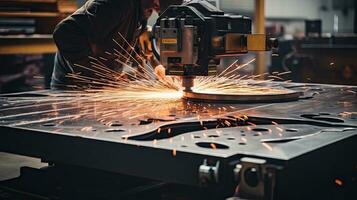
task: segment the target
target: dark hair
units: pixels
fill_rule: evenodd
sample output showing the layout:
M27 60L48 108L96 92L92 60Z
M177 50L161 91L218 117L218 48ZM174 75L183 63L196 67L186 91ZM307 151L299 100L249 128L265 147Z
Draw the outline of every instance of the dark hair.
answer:
M181 5L183 2L183 0L160 0L160 8L161 12L163 12L171 5Z

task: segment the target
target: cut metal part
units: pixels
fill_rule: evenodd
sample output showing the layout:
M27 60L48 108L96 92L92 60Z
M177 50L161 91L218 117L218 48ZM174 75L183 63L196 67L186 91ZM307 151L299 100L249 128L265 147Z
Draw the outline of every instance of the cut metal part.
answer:
M190 91L184 91L184 98L188 100L196 101L213 102L239 103L261 103L278 102L295 101L299 99L299 97L303 95L303 93L302 92L298 92L291 90L281 90L284 92L278 93L273 94L275 93L268 94L270 93L262 94L254 94L254 92L251 93L253 94L229 94L209 93L205 93Z

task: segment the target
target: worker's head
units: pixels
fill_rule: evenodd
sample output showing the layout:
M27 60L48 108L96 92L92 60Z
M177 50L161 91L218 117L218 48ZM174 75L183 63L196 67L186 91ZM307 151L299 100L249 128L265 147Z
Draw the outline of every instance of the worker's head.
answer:
M141 0L142 8L143 6L144 16L145 18L149 18L153 12L154 11L155 11L159 13L164 11L171 5L181 5L183 2L183 0Z
M141 5L142 3L144 17L147 19L150 17L154 10L157 12L160 12L160 0L141 0Z

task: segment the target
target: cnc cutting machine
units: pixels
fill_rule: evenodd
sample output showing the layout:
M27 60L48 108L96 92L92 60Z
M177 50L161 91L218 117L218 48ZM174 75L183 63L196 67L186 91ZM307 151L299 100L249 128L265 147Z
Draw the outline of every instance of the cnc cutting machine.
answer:
M193 86L195 76L208 76L217 74L216 66L219 65L221 57L230 56L235 56L246 53L249 51L267 51L277 47L277 40L270 38L266 35L262 34L252 34L251 28L252 24L251 19L240 15L228 15L205 1L198 2L181 5L170 6L159 18L154 28L154 32L153 49L156 56L166 68L166 75L182 76L182 85L185 91L190 91ZM157 42L159 43L160 49L157 48Z
M118 92L96 94L68 91L43 91L4 95L0 96L0 151L39 158L49 166L40 169L22 168L20 177L0 182L0 195L15 191L29 199L213 199L256 199L263 200L316 199L347 200L356 198L357 159L355 155L357 136L357 87L309 84L265 82L259 83L262 87L275 85L297 91L303 95L295 96L293 101L281 103L272 102L243 104L192 102L177 98L158 98L153 95L149 98L125 98L125 94ZM159 19L155 32L161 49L156 48L156 54L167 68L167 74L183 76L183 87L189 92L195 76L207 76L215 73L218 61L221 56L242 54L250 50L267 50L277 45L264 35L251 35L251 20L244 17L225 15L205 2L170 7ZM147 187L141 187L150 181L155 182Z

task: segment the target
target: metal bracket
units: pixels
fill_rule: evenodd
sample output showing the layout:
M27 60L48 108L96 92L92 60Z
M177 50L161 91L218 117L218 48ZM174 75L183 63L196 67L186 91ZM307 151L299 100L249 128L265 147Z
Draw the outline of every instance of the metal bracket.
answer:
M234 181L239 182L241 177L241 171L243 167L241 164L236 164L235 168L233 170L234 177Z
M276 179L276 170L282 169L280 168L282 167L268 164L266 160L262 159L244 157L241 159L239 164L237 164L233 170L235 181L239 182L240 193L239 196L245 198L261 199L268 200L272 200L274 196L274 190Z
M218 183L219 178L218 176L218 172L220 163L218 160L214 166L208 165L208 162L206 158L203 162L203 164L199 166L199 181L200 185L205 186L206 186L212 183Z

